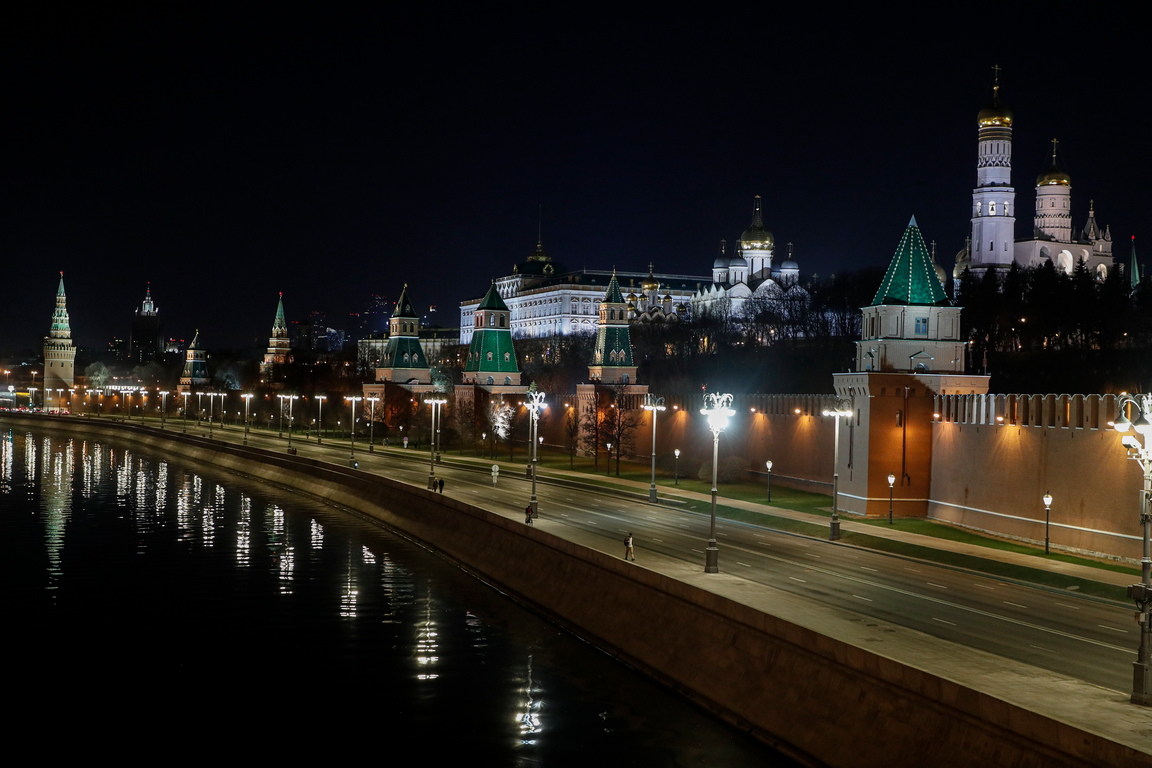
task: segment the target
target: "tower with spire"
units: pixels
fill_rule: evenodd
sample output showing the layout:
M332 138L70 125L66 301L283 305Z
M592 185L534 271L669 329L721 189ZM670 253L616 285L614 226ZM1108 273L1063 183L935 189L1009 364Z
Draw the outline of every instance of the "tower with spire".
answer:
M186 349L184 366L179 380L177 392L189 392L195 388L207 385L211 380L209 375L206 350L202 347L199 341L199 333L197 328L192 341Z
M261 382L265 384L273 384L281 378L282 367L292 360L290 343L283 304L283 296L282 291L279 295L278 304L267 349L260 367L260 374Z
M856 371L834 375L834 389L841 403L837 410L852 412L846 428L838 431L839 509L874 517L888 515L889 473L894 477L892 489L895 514L902 516L926 516L932 470L932 415L936 394L985 394L990 377L965 374L965 345L961 338L961 309L950 305L915 217L908 223L871 305L863 309L862 338L857 344Z
M66 306L66 294L62 271L61 271L49 335L44 338L44 374L43 381L45 390L73 388L75 382L75 365L76 349L71 337L69 316Z
M463 379L465 383L486 386L498 385L520 387L521 378L511 333L510 312L494 282L475 310L474 329L464 370Z
M606 292L599 306L599 321L592 363L589 367L589 379L604 384L630 384L635 382L637 367L634 362L628 317L628 306L621 293L615 272L613 273Z
M146 289L146 294L140 307L136 310L133 321L129 347L132 360L138 363L148 363L160 359L164 350L164 342L162 334L159 313L151 295L150 282Z
M408 287L405 283L389 322L389 339L376 371L376 381L403 384L429 384L431 380L431 373L428 361L419 339L419 319L408 296Z

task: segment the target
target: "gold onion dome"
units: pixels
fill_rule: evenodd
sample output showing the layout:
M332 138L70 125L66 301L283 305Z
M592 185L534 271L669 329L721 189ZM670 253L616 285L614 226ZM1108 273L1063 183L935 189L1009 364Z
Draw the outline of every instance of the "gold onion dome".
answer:
M1051 168L1037 177L1037 186L1050 185L1057 185L1070 186L1071 183L1070 176L1055 165L1054 164Z
M1000 100L998 90L993 95L991 103L984 109L979 112L978 117L978 123L980 127L987 127L1000 126L1010 128L1014 117L1012 111L1005 107Z

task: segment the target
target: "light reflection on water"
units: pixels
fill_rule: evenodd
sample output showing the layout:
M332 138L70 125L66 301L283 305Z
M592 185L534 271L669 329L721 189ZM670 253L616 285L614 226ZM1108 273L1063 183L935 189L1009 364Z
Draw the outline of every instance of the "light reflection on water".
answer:
M791 764L717 722L408 541L307 498L121 447L17 432L0 440L0 575L8 615L24 616L12 658L30 674L7 695L26 704L29 719L46 710L72 743L78 731L95 739L127 739L132 748L267 757L282 753L336 757L348 746L401 756L417 745L423 759L449 756L482 765L762 766Z

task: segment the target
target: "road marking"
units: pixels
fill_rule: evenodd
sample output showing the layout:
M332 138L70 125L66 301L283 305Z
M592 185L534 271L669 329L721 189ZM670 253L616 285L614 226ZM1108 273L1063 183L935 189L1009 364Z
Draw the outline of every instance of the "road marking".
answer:
M659 543L663 543L663 539L653 538L650 540Z
M1104 625L1097 625L1098 627L1106 629L1113 631L1127 634L1128 630L1116 628Z
M878 572L878 569L873 568L865 566L861 566L860 565L861 569L873 572Z
M871 602L873 602L872 598L868 598L863 596L853 594L852 596L855 598L866 601Z
M994 587L988 585L977 583L972 584L977 587L986 589L990 590L994 590Z
M943 589L947 589L948 587L931 582L924 582L930 586L931 586Z
M789 579L802 583L808 583L803 579L802 579L795 577L791 577L790 575Z
M1030 645L1029 647L1037 649L1055 655L1059 655L1058 653L1050 649L1045 648L1041 646L1035 645Z
M770 543L766 542L756 542L762 545L767 547L771 547L772 546Z
M681 523L680 526L681 527L686 529L690 527L686 524Z
M1054 601L1056 605L1059 605L1063 607L1069 608L1073 610L1080 610L1080 607L1062 603L1057 601Z
M736 561L738 565L740 565L746 567L752 567L751 565L740 561Z
M805 552L806 555L812 557L818 558L822 557L820 555L808 552Z
M589 524L598 526L598 523L594 521L587 521Z
M1027 606L1008 601L1002 601L1004 604L1023 609L1028 610Z
M920 570L908 567L906 567L903 569L916 573L923 573Z
M947 621L939 618L933 617L933 620L942 623L952 626L957 626L957 624L953 622Z

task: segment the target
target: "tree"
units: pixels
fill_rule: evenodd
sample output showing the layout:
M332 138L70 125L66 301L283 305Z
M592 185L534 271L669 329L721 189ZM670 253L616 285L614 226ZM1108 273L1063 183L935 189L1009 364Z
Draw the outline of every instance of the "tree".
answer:
M104 363L98 361L92 363L85 368L85 376L90 387L95 388L102 388L107 385L111 378L111 373Z
M564 435L565 446L570 458L570 469L574 468L574 457L579 447L580 431L580 426L576 407L569 407L565 417L563 437Z

